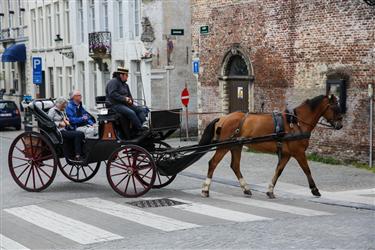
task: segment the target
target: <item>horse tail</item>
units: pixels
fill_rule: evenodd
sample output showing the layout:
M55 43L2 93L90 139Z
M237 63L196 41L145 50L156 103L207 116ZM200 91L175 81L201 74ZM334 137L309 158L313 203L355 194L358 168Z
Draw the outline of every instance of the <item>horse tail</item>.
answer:
M212 141L215 136L215 125L219 120L219 118L217 118L215 119L209 123L205 129L199 142L199 145L206 145L212 142Z

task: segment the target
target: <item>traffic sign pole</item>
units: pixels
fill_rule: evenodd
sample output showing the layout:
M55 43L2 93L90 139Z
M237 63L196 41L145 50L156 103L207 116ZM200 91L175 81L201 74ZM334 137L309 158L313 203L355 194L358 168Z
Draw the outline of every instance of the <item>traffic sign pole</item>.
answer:
M185 126L186 132L186 140L190 139L189 138L188 129L188 119L189 121L188 114L188 110L189 98L190 98L188 89L187 88L185 83L185 87L181 93L181 101L184 106L185 106L186 118L186 122Z

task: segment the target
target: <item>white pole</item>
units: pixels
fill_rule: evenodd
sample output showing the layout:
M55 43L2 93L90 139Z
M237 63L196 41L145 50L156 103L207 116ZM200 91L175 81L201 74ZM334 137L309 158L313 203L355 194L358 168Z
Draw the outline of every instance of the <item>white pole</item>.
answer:
M368 89L368 93L370 101L370 113L369 135L370 133L369 140L369 146L370 144L369 151L369 165L370 169L372 167L373 159L373 93L373 85L371 84L369 84Z

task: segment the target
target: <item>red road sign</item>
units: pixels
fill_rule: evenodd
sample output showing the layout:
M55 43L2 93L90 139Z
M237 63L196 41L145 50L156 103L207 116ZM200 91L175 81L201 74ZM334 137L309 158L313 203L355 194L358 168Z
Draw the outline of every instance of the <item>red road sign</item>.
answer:
M183 105L187 107L189 103L189 92L187 88L184 88L181 94L181 101Z

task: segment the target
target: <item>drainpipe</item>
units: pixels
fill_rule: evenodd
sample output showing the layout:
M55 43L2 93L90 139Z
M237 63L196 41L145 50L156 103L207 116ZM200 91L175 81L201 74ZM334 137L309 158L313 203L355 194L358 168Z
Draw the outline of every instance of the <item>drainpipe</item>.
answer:
M374 85L370 84L368 86L368 94L370 101L370 107L369 132L369 166L371 169L373 162L373 101L374 93L373 86Z

